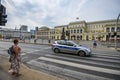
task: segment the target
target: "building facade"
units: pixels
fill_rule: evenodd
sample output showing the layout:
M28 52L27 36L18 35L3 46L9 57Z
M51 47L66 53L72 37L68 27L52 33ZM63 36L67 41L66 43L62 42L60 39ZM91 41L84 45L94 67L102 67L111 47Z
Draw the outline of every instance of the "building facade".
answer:
M37 32L36 38L39 39L49 39L50 37L49 32L50 34L50 29L48 27L44 26L40 28L39 28Z
M118 22L118 26L116 26L116 19L112 20L108 20L98 21L91 22L81 21L71 22L67 25L65 25L55 26L54 29L47 29L42 27L42 29L39 29L38 32L37 36L40 36L36 38L45 38L58 40L61 39L62 33L63 33L63 29L64 27L65 39L76 40L94 40L94 39L102 41L106 41L110 40L115 39L115 32L117 32L117 36L116 34L118 40L120 40L120 19Z
M1 38L6 39L11 39L16 38L20 39L31 38L31 36L30 32L28 32L16 29L10 29L4 28L0 28L0 32Z
M28 26L26 25L21 25L20 28L21 31L28 31Z

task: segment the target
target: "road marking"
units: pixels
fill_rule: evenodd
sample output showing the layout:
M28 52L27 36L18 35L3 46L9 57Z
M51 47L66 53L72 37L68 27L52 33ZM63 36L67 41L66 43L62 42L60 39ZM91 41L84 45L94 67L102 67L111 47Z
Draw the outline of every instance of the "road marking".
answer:
M26 55L26 53L21 53L21 57L22 56Z
M37 52L42 50L33 50L35 51L25 52L28 53L32 53Z
M104 58L111 59L109 58L113 59L118 60L120 61L120 55L119 57L115 56L117 57L113 56L97 56L95 55L94 57Z
M26 56L24 57L20 58L23 60L28 58L28 56Z
M104 77L91 74L80 72L68 69L69 68L64 68L57 66L45 63L39 62L35 60L30 60L32 61L27 62L28 64L33 65L37 67L39 67L46 70L46 69L52 71L63 75L72 76L73 77L74 75L74 77L79 79L82 80L97 80L95 79L100 80L113 80L115 79L106 78ZM62 73L61 74L61 72L62 72Z
M106 54L102 53L103 54L99 53L91 53L94 55L106 56L111 56L116 57L120 57L120 54L115 53L117 54L108 54L110 53Z
M45 49L49 49L51 47L45 47L47 48L43 48L38 50L33 50L25 53L32 53L40 51L45 51Z
M53 47L44 47L46 48L42 48L45 49L49 49Z
M62 56L51 55L47 54L49 55L45 55L46 57L57 58L61 59L70 60L70 61L73 60L71 61L81 62L94 64L99 65L111 67L120 68L120 66L118 65L114 65L101 63L100 62L98 63L97 61L93 61L81 59L71 58L66 57Z
M103 68L90 66L81 64L74 63L66 61L54 59L45 57L41 57L38 59L48 61L61 64L70 66L84 69L96 71L101 72L107 73L111 74L120 75L120 71L111 69Z
M109 59L97 58L88 58L91 60L97 60L102 61L111 62L120 63L120 60L113 60Z

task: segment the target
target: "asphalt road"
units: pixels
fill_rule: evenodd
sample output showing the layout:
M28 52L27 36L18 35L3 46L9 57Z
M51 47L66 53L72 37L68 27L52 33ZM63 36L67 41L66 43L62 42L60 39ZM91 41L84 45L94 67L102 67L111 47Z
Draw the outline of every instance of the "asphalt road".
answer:
M76 55L70 54L70 55L66 53L62 53L56 54L52 52L51 47L52 46L44 45L29 44L21 43L19 44L22 49L22 53L21 54L22 58L22 62L28 66L29 67L38 70L47 72L51 74L59 76L59 75L63 76L68 77L69 80L105 80L119 80L120 78L120 52L118 52L113 49L109 49L103 46L99 45L98 45L96 49L94 49L92 48L92 44L89 42L81 42L79 43L90 47L91 47L93 51L93 56L91 57L80 57ZM9 42L1 42L0 40L0 54L7 57L10 55L8 55L6 50L13 44Z

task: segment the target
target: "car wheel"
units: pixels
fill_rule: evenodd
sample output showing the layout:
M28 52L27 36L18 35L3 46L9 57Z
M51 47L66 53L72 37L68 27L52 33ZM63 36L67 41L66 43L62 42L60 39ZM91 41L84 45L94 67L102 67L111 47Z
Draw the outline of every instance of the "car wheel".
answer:
M86 56L84 51L80 51L79 50L78 55L82 57Z
M54 49L55 54L56 53L59 53L60 51L60 50L56 48L57 49Z

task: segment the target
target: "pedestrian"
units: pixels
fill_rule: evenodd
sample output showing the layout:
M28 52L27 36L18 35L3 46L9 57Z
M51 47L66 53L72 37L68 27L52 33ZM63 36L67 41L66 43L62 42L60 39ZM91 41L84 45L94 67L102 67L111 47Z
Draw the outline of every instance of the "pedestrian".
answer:
M93 42L93 48L96 48L97 47L97 43L95 39Z
M34 39L34 43L36 44L36 40L38 39Z
M10 68L11 71L12 69L12 75L16 75L14 76L19 77L21 74L19 72L20 67L21 57L20 55L21 49L18 45L19 41L16 39L12 42L14 43L13 47L14 53L16 55L11 55L10 58L9 62L11 63Z

